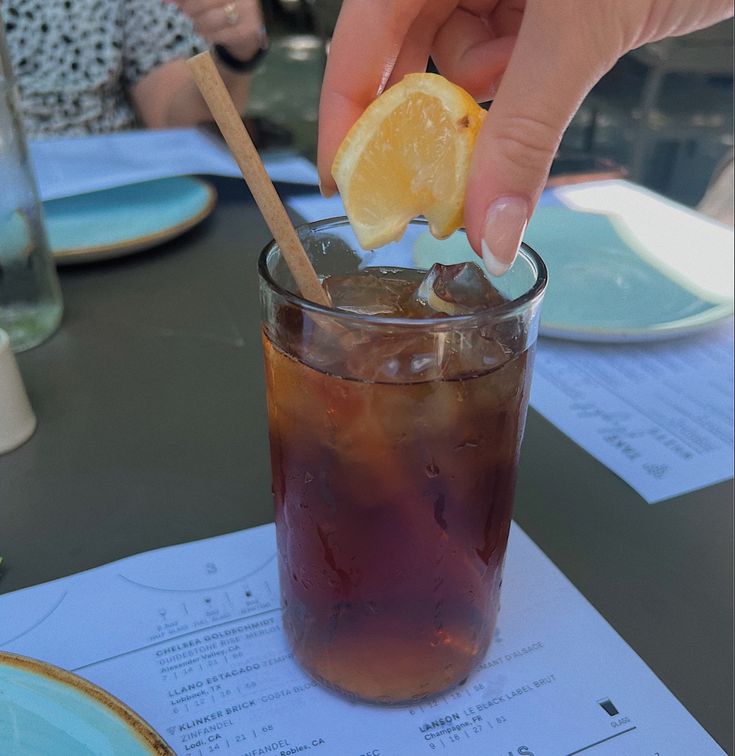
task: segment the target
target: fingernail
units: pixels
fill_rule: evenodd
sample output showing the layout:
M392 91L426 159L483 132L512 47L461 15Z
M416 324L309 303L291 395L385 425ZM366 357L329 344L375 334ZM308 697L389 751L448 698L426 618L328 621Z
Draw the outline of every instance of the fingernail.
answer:
M515 258L528 222L529 208L527 201L520 197L502 197L492 203L487 212L483 229L481 243L481 251L486 268L493 276L501 276L509 269Z
M321 179L319 179L318 186L320 193L323 197L328 198L334 195L336 190L331 186L323 186Z

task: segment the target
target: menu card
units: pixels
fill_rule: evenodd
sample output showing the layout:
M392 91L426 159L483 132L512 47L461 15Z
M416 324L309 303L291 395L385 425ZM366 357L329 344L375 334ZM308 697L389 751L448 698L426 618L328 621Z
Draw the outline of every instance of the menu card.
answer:
M531 401L532 406L563 432L630 485L650 504L733 478L733 335L731 322L714 330L672 342L620 346L580 344L542 340L535 363Z
M241 173L230 152L221 139L202 129L184 128L180 129L127 131L73 138L59 138L33 141L28 145L41 199L46 201L153 180L181 175L200 174L240 178ZM291 152L264 152L263 162L272 181L316 186L318 178L315 166L305 158Z
M130 557L102 567L0 597L0 649L39 658L74 671L115 694L150 722L179 754L255 756L313 753L317 756L418 756L439 753L461 756L525 756L593 754L635 754L639 756L705 756L724 753L643 662L523 532L513 524L506 563L501 614L491 649L474 674L461 686L425 703L395 708L353 703L318 686L295 664L281 629L274 527L270 525Z

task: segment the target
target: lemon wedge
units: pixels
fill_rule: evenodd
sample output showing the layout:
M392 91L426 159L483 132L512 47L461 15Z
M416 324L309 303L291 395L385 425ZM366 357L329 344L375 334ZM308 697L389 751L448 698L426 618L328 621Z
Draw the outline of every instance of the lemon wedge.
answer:
M421 214L427 219L432 234L438 238L445 238L462 225L466 183L471 155L485 112L466 91L437 74L408 74L375 99L349 131L335 156L332 172L352 227L361 245L368 250L401 238L410 220Z

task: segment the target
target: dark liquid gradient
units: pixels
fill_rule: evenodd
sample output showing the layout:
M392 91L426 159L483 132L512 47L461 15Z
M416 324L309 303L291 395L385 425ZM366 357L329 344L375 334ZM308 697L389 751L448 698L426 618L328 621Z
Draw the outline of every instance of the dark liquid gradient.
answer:
M271 452L284 627L296 657L307 671L324 684L361 699L392 703L416 701L450 688L464 680L489 647L498 613L503 561L508 537L520 443L527 405L530 375L529 352L522 352L490 371L457 378L398 383L347 379L314 369L279 350L264 333Z

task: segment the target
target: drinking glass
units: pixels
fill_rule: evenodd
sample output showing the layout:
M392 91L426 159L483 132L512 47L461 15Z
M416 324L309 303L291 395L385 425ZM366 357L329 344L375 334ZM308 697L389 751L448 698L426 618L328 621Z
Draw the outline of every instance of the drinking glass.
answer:
M404 286L390 282L397 276L417 281L435 257L478 261L462 230L443 242L432 239L424 222L412 221L403 239L374 253L361 251L346 219L330 219L297 229L317 274L343 283L359 269L376 266L383 271L373 282L358 281L354 294L356 305L348 310L323 307L301 299L275 241L262 252L259 267L272 475L284 628L297 661L318 681L351 697L382 703L412 703L463 682L488 650L498 613L503 564L511 518L517 467L528 401L540 306L546 283L546 268L538 255L524 244L512 269L501 278L488 277L503 296L481 311L406 317L381 314L383 299L403 296Z

